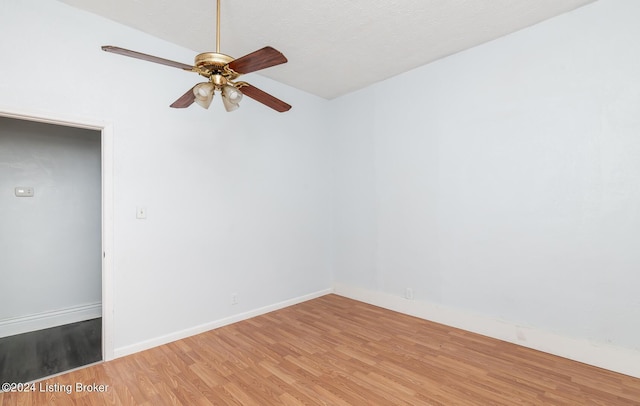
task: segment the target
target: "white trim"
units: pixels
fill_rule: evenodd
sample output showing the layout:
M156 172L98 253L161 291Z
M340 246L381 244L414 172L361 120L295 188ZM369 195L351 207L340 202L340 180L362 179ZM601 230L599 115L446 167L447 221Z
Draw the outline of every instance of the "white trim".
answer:
M332 293L333 289L328 289L316 292L246 312L203 324L155 338L124 347L116 348L114 353L116 358L122 357L175 341L199 334L228 325L245 320L277 310L317 298Z
M113 194L113 129L111 124L98 120L49 113L29 111L21 111L0 107L0 116L30 121L101 131L102 165L102 245L103 251L102 274L102 331L103 361L113 359L113 296L113 225L114 221Z
M465 330L573 360L635 377L640 378L640 351L569 337L527 326L523 326L458 309L438 305L431 303L405 299L391 294L354 287L341 284L334 284L334 290L335 294L391 310Z
M100 302L88 304L72 307L12 318L0 321L0 337L5 337L49 328L62 325L98 318L102 316L102 306Z
M88 119L41 112L28 112L9 109L0 107L0 116L22 120L50 124L94 130L101 130L109 124L96 120L88 120Z
M114 177L113 170L114 166L113 161L114 154L113 139L113 129L112 125L103 125L102 130L102 239L102 250L103 256L102 261L102 313L103 323L102 348L103 360L107 361L114 358L114 351L113 334L114 318L113 259L113 238L114 234L113 230L114 220Z

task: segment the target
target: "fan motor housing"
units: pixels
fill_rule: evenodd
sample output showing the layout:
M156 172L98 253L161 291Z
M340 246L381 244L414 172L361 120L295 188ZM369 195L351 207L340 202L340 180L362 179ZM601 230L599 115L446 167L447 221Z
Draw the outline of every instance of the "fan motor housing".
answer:
M234 58L224 54L212 52L207 52L196 55L194 64L197 68L200 74L208 77L214 74L221 74L231 81L240 75L224 67L234 60Z

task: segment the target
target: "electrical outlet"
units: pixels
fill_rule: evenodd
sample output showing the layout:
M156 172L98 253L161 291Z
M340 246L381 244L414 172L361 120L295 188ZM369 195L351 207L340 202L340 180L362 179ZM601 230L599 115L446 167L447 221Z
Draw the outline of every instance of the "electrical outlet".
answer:
M405 299L412 300L414 299L414 296L413 289L409 288L406 288L405 291L404 295Z
M238 297L238 293L233 293L231 296L231 304L233 305L237 305L239 301Z

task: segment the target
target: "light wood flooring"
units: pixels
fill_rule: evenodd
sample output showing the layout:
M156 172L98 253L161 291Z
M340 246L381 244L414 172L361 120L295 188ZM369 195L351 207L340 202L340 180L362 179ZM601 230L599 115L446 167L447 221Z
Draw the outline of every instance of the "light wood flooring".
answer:
M386 310L334 295L323 297L126 357L99 364L36 383L35 392L0 394L0 405L224 405L584 405L640 405L640 380L496 340ZM75 383L108 385L104 393L75 392ZM69 395L64 390L65 384L74 386ZM48 388L62 391L42 392Z

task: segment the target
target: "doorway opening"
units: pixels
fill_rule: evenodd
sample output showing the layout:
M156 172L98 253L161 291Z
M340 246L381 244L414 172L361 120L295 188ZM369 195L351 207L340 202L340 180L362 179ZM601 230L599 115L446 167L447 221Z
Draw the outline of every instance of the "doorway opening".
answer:
M112 170L111 130L110 125L82 120L0 111L0 248L3 252L0 261L4 280L0 300L0 379L4 382L27 382L96 362L113 358L110 323L112 318L111 288Z

